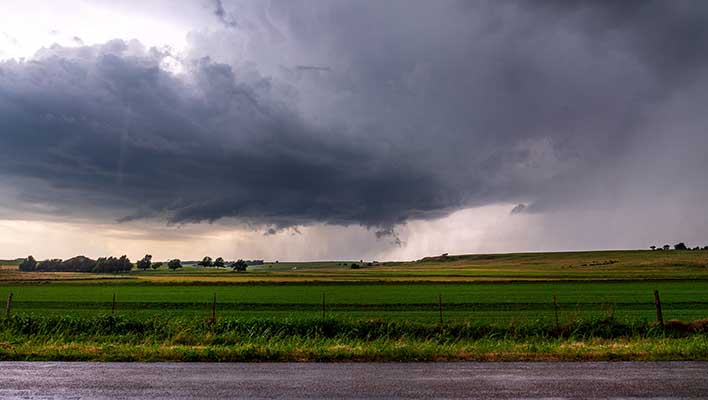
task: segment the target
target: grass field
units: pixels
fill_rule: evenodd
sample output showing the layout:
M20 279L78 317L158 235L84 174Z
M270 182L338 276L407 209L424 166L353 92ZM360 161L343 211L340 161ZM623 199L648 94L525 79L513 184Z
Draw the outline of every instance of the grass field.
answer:
M413 332L440 326L441 308L444 326L471 325L497 329L493 335L447 337L442 345L429 337L403 336L410 352L416 346L426 349L411 358L433 360L437 351L442 359L486 359L470 349L480 346L488 349L494 338L522 329L531 329L535 334L507 341L500 349L500 359L550 359L565 351L563 358L605 359L612 356L607 340L621 341L635 350L626 350L621 359L705 358L706 335L698 332L687 338L664 337L651 330L656 318L653 291L660 291L665 319L690 321L708 318L708 251L610 251L600 252L510 254L437 257L416 262L386 263L351 270L349 262L281 263L252 267L244 274L225 269L187 267L181 270L135 271L126 274L20 273L15 266L0 267L0 298L13 294L12 318L0 326L0 359L60 359L55 346L82 348L80 359L121 358L111 348L111 341L128 347L141 345L147 360L160 359L159 354L173 354L162 359L188 359L162 347L176 346L201 348L224 345L199 337L183 344L175 337L186 335L173 324L183 324L190 333L209 322L215 294L217 323L275 323L298 324L304 321L322 321L322 303L324 295L325 319L354 324L364 320L406 324ZM65 335L8 330L8 322L25 319L63 326L69 321L91 321L97 318L120 318L137 325L158 319L171 327L174 336L133 338L126 343L125 337L104 332L97 336L76 338ZM409 359L396 350L391 338L306 337L300 338L321 351L300 358L306 359L363 359ZM554 328L606 321L645 328L627 330L613 338L583 338L584 346L594 342L596 347L579 353L566 350L573 337L557 338ZM227 346L245 346L260 355L282 346L274 359L290 359L301 353L297 334L266 343L252 333L244 340ZM532 341L543 352L521 357L521 349ZM239 351L227 359L259 359ZM88 348L99 349L94 357L86 352ZM379 347L378 357L366 352ZM27 343L34 343L37 354L32 353ZM558 302L558 326L553 298ZM111 315L114 294L116 298L115 313ZM295 353L284 356L285 347ZM690 351L680 343L690 343ZM226 348L216 353L230 354ZM198 359L213 359L202 354Z
M315 316L320 314L323 293L327 315L349 318L386 318L437 321L439 317L438 294L442 298L444 315L449 320L469 319L492 322L550 319L554 316L553 295L557 297L561 319L603 315L612 312L618 317L633 319L653 319L655 314L653 290L661 291L665 317L688 320L708 317L708 281L640 281L636 282L544 282L420 284L321 284L197 285L175 286L138 283L59 283L0 286L0 296L6 297L12 291L14 312L59 315L96 315L110 311L114 293L117 300L117 313L133 317L145 317L165 315L206 315L211 313L211 302L216 294L218 315L223 316L274 317Z

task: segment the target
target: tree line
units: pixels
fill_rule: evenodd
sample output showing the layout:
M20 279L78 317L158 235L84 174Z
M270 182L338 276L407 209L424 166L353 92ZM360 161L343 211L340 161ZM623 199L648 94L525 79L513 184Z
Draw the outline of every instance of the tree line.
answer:
M692 248L688 246L683 242L679 242L673 246L674 250L688 251L692 250L696 251L701 250L708 250L708 246L696 246ZM671 249L671 245L666 244L662 246L657 246L653 245L649 247L652 251L667 251Z
M206 256L196 264L204 267L224 268L227 265L222 257L218 257L212 260L212 257ZM249 265L259 265L263 264L263 260L245 261L240 259L228 265L235 271L240 272L246 271Z
M119 257L102 257L95 260L84 256L77 256L66 260L58 259L50 259L38 261L31 255L24 259L19 266L19 271L30 272L81 272L104 273L114 273L127 272L131 271L134 266L138 269L144 271L152 269L156 270L163 266L163 262L153 262L151 254L147 254L133 265L130 260L125 254ZM228 263L221 257L213 260L209 257L205 257L198 265L208 267L229 267L238 272L246 271L249 264L249 262L240 259L234 262ZM171 259L166 264L169 270L174 270L183 268L181 259ZM262 264L262 260L256 260Z
M115 257L102 257L94 260L84 256L77 256L66 260L58 259L49 259L37 262L30 254L19 266L19 270L29 272L35 271L50 272L95 272L99 273L122 272L126 272L132 270L132 264L127 256Z

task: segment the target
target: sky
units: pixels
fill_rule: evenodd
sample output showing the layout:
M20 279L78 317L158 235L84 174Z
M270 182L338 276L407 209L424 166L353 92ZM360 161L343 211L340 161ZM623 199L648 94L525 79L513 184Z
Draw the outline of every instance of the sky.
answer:
M0 258L128 255L135 259L149 252L157 259L213 257L278 260L405 260L440 254L645 248L682 241L690 245L708 245L708 112L708 3L701 0L666 1L524 0L257 1L193 0L176 3L166 0L2 0L0 10Z

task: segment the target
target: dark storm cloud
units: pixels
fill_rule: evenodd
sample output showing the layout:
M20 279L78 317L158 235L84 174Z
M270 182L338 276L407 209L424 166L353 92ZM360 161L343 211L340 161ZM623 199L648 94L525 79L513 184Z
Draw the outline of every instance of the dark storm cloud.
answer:
M21 186L13 204L48 204L80 214L92 211L122 220L164 218L172 222L214 221L228 216L252 224L270 224L273 230L309 223L377 226L377 236L397 238L392 227L409 219L440 217L460 208L499 202L528 203L528 213L593 201L605 207L612 203L612 190L629 180L642 183L639 193L673 173L669 161L677 154L670 148L657 158L660 167L643 166L646 159L634 157L648 141L694 146L705 142L705 136L686 126L706 121L702 113L676 111L672 103L704 100L705 75L708 16L704 2L550 2L332 2L318 4L290 1L273 3L267 11L270 32L288 33L274 44L253 34L255 60L245 65L215 61L229 56L196 57L185 60L181 74L166 73L162 63L171 55L142 47L136 42L113 41L101 46L45 49L33 61L0 63L0 147L0 178L43 184ZM272 74L257 60L265 54L276 65L287 65L293 53L305 62ZM705 155L690 151L683 156L697 169L708 167ZM210 52L210 36L196 36L194 53ZM327 69L325 73L288 74L305 64ZM224 21L229 17L221 1L215 1L215 14ZM635 181L642 173L653 178ZM225 34L219 45L233 38ZM702 196L708 191L692 186Z
M437 194L442 189L426 171L418 171L412 161L384 159L370 144L341 143L334 132L315 132L276 97L267 79L239 83L230 67L201 59L191 65L186 79L178 79L158 68L162 55L143 51L137 43L114 42L90 48L49 50L39 61L27 63L6 62L2 66L0 108L3 132L0 142L7 152L0 162L3 174L49 181L54 188L25 188L24 199L32 202L63 203L57 192L72 194L66 200L81 210L82 203L101 204L129 213L119 217L124 220L165 215L172 222L212 221L226 216L283 226L321 221L337 224L360 223L370 225L399 222L411 215L434 212L447 206L444 197ZM432 188L426 195L414 194L419 187ZM368 207L374 201L384 201L379 207Z
M708 35L708 3L701 1L687 1L671 2L656 0L632 0L615 2L601 1L565 1L555 0L546 2L547 9L540 7L541 12L545 11L578 22L578 28L586 33L595 35L597 40L614 40L640 58L646 65L659 73L661 79L673 81L692 77L696 70L704 70L708 60L708 43L705 39Z

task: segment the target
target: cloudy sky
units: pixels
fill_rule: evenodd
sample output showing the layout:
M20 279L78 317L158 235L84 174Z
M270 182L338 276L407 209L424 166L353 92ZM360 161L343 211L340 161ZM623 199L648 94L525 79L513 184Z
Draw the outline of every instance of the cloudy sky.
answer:
M217 256L290 260L335 259L409 259L446 252L452 253L631 248L682 241L708 246L708 1L690 1L416 1L412 0L362 1L264 1L195 0L176 3L170 0L2 0L0 12L0 257L54 257L152 254L157 258Z

